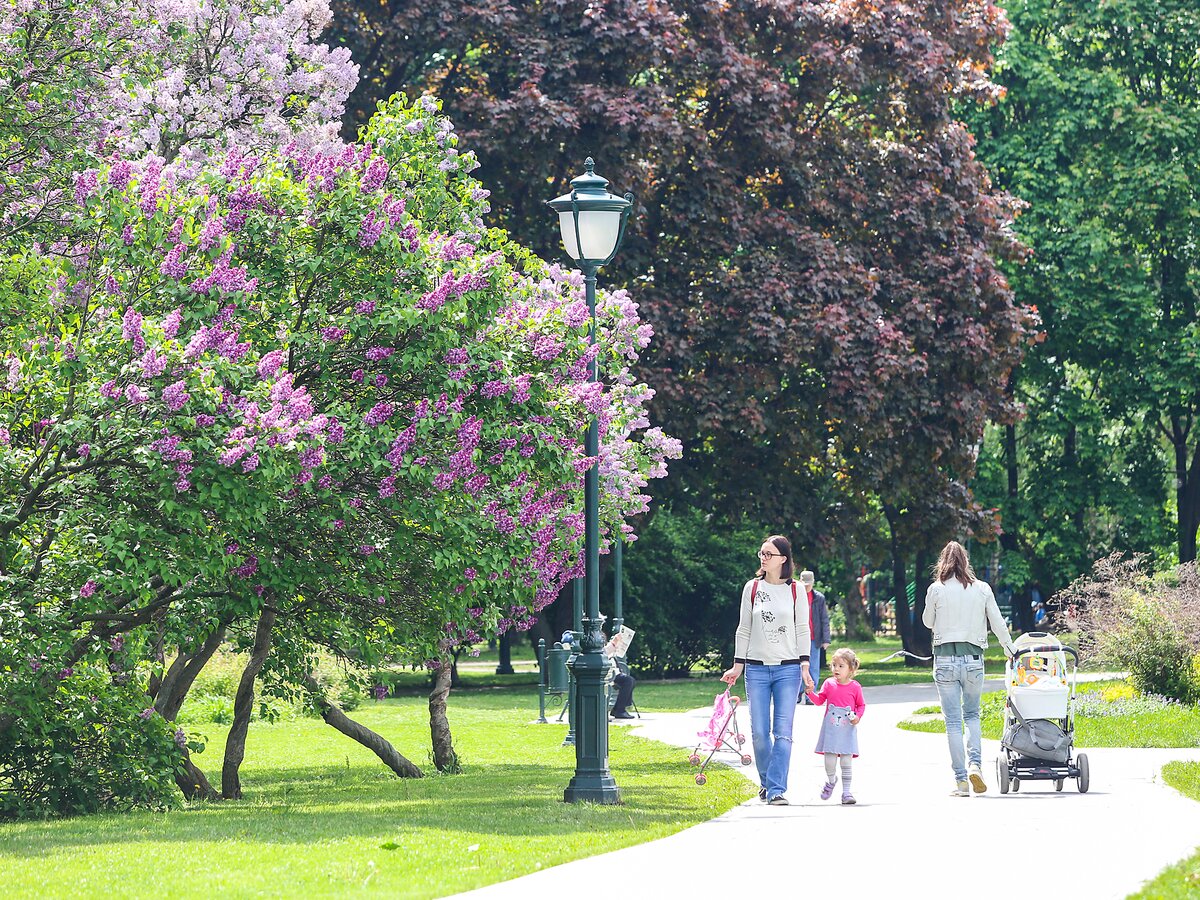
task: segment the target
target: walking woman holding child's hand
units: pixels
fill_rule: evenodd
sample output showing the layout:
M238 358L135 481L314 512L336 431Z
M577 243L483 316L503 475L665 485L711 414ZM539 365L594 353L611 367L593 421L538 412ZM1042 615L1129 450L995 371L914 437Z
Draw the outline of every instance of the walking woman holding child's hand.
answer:
M759 798L775 805L787 805L786 792L793 739L793 719L801 681L809 692L815 687L809 673L810 628L807 593L793 582L792 548L787 538L776 535L765 540L759 551L760 567L756 578L746 583L742 593L740 621L735 637L735 663L721 678L732 686L744 672L751 717L752 744L760 782Z

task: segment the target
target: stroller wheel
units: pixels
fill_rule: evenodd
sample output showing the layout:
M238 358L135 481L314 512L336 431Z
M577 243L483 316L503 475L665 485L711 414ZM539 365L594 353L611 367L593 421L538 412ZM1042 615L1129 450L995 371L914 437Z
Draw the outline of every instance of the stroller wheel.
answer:
M1011 789L1013 793L1019 792L1020 786L1020 780L1016 778L1012 778L1010 784L1011 782Z
M1080 793L1087 793L1090 781L1090 770L1088 760L1086 754L1078 754L1076 762L1079 773L1077 780L1077 786Z
M1055 780L1055 790L1059 792L1063 791L1064 783L1064 778L1060 778Z
M751 765L752 761L751 756L743 754L741 758L741 763L743 766L747 766Z
M1008 794L1010 785L1010 777L1008 765L1003 756L997 759L997 778L1000 794Z
M699 773L695 775L695 780L696 784L702 786L706 784L707 778L704 773Z
M700 763L700 757L696 754L692 754L689 758L689 763L693 766L698 766Z
M746 736L739 733L737 736L737 743L740 745L744 744L746 740Z

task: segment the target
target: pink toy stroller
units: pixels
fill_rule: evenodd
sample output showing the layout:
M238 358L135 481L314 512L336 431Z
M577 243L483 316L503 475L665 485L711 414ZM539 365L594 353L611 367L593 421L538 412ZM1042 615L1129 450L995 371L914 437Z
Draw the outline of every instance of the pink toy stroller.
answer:
M717 752L724 750L739 754L741 764L748 767L753 759L741 749L747 738L739 731L736 718L736 709L741 700L737 695L731 696L727 688L721 695L716 696L711 717L705 730L698 732L699 742L688 760L694 766L700 766L699 771L694 777L697 785L704 785L707 780L704 770ZM707 750L707 756L702 761L701 754Z

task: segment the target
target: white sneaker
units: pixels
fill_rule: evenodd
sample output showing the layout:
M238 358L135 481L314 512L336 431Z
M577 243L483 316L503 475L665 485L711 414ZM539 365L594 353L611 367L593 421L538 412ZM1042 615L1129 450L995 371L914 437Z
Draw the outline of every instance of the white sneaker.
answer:
M968 771L968 777L971 785L976 793L983 793L987 791L987 786L983 778L981 767L977 764L970 764Z
M957 781L955 790L951 792L951 796L956 797L968 797L970 794L970 786L968 781L965 780L961 781Z

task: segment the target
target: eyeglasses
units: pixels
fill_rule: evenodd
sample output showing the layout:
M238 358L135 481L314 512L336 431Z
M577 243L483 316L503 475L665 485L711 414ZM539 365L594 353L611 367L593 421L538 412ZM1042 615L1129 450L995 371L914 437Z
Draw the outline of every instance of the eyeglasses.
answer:
M760 559L768 559L777 557L784 558L783 554L772 553L761 551L759 551L758 555Z

